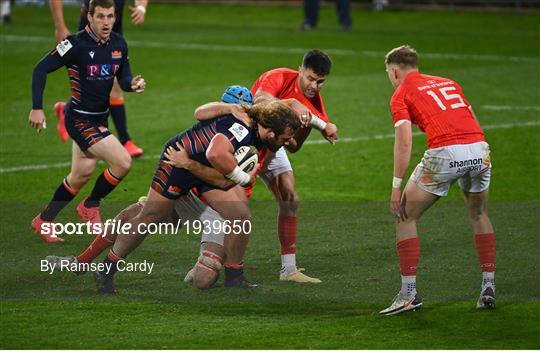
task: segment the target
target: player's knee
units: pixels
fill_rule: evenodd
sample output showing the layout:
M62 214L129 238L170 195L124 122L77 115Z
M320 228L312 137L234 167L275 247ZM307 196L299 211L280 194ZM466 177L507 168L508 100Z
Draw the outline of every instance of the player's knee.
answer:
M129 172L131 168L132 164L132 159L126 151L126 155L120 159L112 165L111 164L111 169L114 174L121 178L127 175Z
M72 173L68 176L68 180L71 186L78 191L90 180L92 173L93 172L89 172L77 171Z
M487 211L487 203L481 196L477 196L471 195L473 196L469 196L467 203L468 207L469 216L471 220L475 221L479 220L482 216L486 215Z
M194 278L193 282L195 286L199 289L205 289L209 288L217 281L223 262L223 258L215 253L207 250L203 250L200 255L195 269Z
M291 189L287 188L286 189L285 191L281 191L280 196L281 194L280 201L280 212L287 212L291 214L293 214L297 212L299 201L300 200L298 195L294 188Z
M142 208L141 204L138 202L136 203L131 205L123 210L115 216L115 220L121 220L122 222L126 222L130 220L139 214Z
M213 284L218 280L219 274L213 271L210 271L203 268L198 268L195 272L193 280L193 283L196 288L202 290L211 288Z

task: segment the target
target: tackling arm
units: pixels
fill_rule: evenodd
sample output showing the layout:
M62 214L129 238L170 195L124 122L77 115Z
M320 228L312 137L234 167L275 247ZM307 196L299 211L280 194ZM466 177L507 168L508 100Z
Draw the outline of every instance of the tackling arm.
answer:
M165 161L174 167L186 169L198 178L221 189L226 190L235 186L235 183L225 178L224 175L215 169L207 166L195 160L191 159L183 147L177 142L176 145L176 149L171 146L165 151L165 155L169 161Z
M241 105L222 102L211 102L197 107L194 113L194 117L199 121L209 120L223 115L232 114L236 118L242 121L247 125L251 125L251 120L247 114L244 110Z

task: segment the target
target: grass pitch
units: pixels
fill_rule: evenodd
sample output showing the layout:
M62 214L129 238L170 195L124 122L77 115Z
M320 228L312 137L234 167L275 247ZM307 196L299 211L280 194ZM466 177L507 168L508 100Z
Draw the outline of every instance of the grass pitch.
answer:
M279 248L275 232L276 206L262 184L257 185L253 199L254 231L246 259L248 277L263 285L259 290L241 291L218 288L200 292L180 281L197 256L198 237L183 235L149 237L129 259L155 261L154 272L118 274L118 296L97 296L90 276L40 273L39 260L49 254L77 254L91 239L86 236L69 236L63 245L46 245L28 229L31 221L69 170L70 148L56 137L52 103L67 98L68 84L65 69L49 75L45 96L49 129L38 136L28 125L27 115L31 106L30 85L32 66L54 45L52 21L48 9L14 8L12 25L0 28L1 174L1 271L1 348L338 348L390 348L507 349L540 348L539 257L540 164L539 149L540 20L538 14L435 12L368 12L355 9L353 32L339 32L333 8L323 8L319 30L300 33L301 9L286 7L151 5L144 27L125 26L133 72L143 74L149 85L143 96L126 95L129 127L134 140L145 148L146 156L135 161L131 173L103 204L104 217L112 217L116 211L146 192L159 154L167 138L191 125L194 107L217 98L229 84L251 85L261 72L276 67L298 67L303 52L314 47L329 51L335 65L323 91L328 113L338 126L343 141L334 146L325 145L315 132L300 152L291 156L301 199L298 250L299 265L324 282L319 285L297 285L278 282ZM480 275L467 218L457 187L426 216L419 226L423 254L419 268L419 291L425 300L422 311L384 319L376 313L388 305L399 287L399 271L395 252L393 222L387 211L392 169L392 124L387 103L393 91L384 71L384 53L406 42L419 50L423 72L451 77L460 83L485 129L494 162L490 211L497 234L497 309L477 312L474 306L479 291ZM426 146L423 136L416 136L411 167L419 161ZM76 221L74 211L78 198L60 216L58 221ZM77 9L65 10L70 29L76 27Z

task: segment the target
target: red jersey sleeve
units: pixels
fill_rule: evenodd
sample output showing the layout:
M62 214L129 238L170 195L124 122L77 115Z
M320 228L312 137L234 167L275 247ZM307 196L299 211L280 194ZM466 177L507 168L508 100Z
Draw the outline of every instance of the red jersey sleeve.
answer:
M393 95L390 102L390 106L391 112L393 119L394 124L401 120L406 120L411 121L411 117L405 100L406 93L406 89L404 85L400 85L396 90Z
M256 84L257 86L254 95L256 95L259 91L263 91L277 97L280 94L284 84L284 76L279 72L273 72L271 71L261 75Z

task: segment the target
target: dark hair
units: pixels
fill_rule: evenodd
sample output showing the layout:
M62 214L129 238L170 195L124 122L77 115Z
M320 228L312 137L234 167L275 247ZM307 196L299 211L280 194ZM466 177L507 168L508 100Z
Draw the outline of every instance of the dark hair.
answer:
M89 14L93 16L96 7L101 7L107 9L112 8L110 7L115 7L115 3L114 0L90 0L88 10Z
M300 126L300 122L296 116L295 110L287 104L279 100L272 100L268 102L262 102L252 106L246 105L242 105L249 117L262 126L270 129L277 135L282 135L289 127L294 134Z
M332 66L332 62L330 58L327 54L322 51L316 49L308 52L304 55L303 60L302 66L307 69L312 69L317 75L324 76L328 75Z
M407 45L403 45L393 49L385 55L385 62L388 66L388 64L396 64L402 67L407 66L407 67L418 68L418 55L415 49Z

